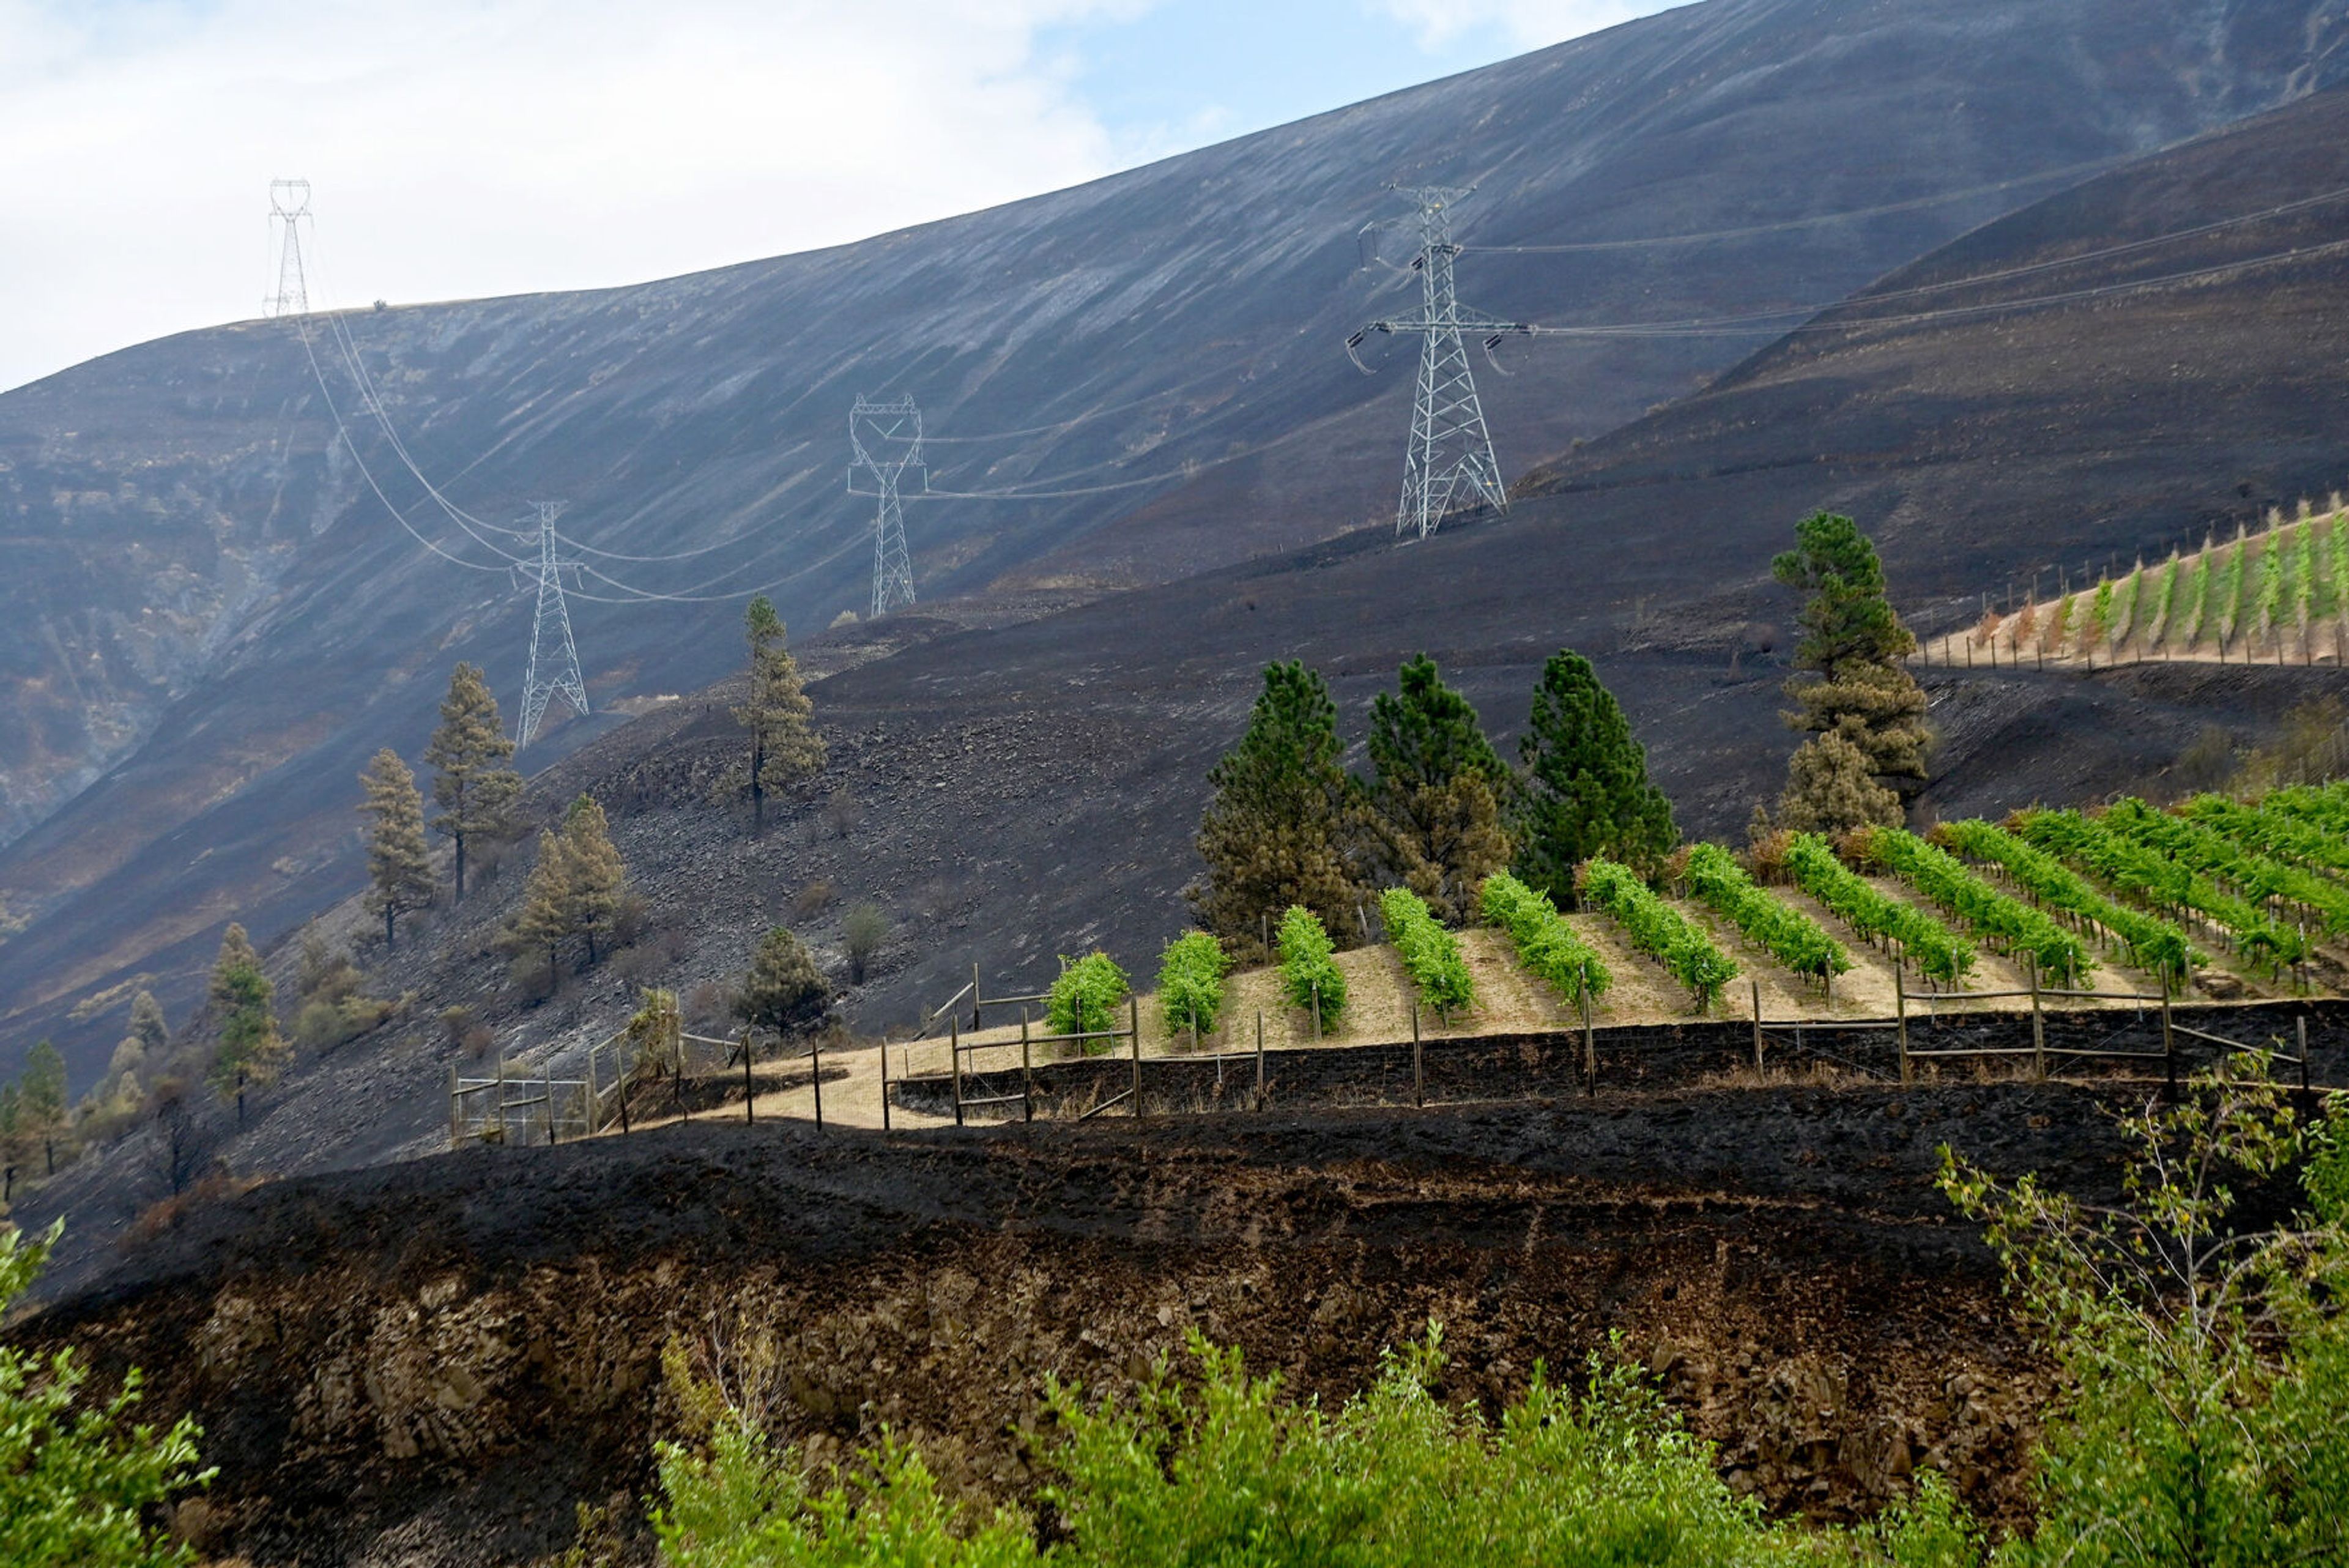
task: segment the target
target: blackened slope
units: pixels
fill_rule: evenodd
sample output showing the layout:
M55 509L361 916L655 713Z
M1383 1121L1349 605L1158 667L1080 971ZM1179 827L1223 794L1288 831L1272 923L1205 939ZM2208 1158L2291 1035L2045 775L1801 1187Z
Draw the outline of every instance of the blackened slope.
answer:
M1779 522L1817 504L1847 510L1867 521L1917 610L1947 595L1946 618L1963 615L1968 598L2039 576L2045 589L2116 555L2122 565L2349 483L2349 391L2339 374L2349 340L2349 98L2337 89L2116 172L1998 222L1900 271L1743 365L1715 387L1540 471L1525 486L1605 514L1635 504L1688 517L1692 533L1716 537L1743 515Z
M863 510L839 495L840 421L855 390L916 392L941 436L1094 419L1029 439L935 450L941 488L1077 487L1214 466L1186 492L1142 487L1022 504L931 503L913 519L915 562L926 597L1042 576L1084 590L1167 576L1325 535L1391 504L1406 368L1364 381L1334 351L1343 330L1409 299L1410 279L1358 269L1354 234L1396 177L1481 182L1464 237L1482 247L1717 231L2017 181L1963 201L1692 246L1568 254L1472 251L1463 276L1484 307L1551 322L1742 311L1833 297L2095 161L2136 152L2300 94L2337 66L2343 0L1713 0L1537 55L1045 198L850 247L629 289L363 314L349 326L419 461L493 518L540 494L567 495L582 539L638 553L698 548L750 533L761 552L614 574L720 589L775 576L784 613L802 632L863 600ZM0 588L0 753L19 828L144 735L137 761L0 858L0 880L40 923L0 950L1 1066L78 993L140 966L181 968L234 910L267 935L351 884L349 774L380 742L417 751L446 663L473 656L512 693L522 653L522 612L496 580L437 563L392 525L334 451L298 343L281 324L193 334L119 356L0 399L0 452L16 534L45 542ZM1605 429L1733 359L1738 341L1666 339L1537 347L1493 398L1505 459ZM623 609L584 604L577 615L596 696L691 689L731 661L733 605ZM102 1018L74 1037L83 1073L119 1023Z

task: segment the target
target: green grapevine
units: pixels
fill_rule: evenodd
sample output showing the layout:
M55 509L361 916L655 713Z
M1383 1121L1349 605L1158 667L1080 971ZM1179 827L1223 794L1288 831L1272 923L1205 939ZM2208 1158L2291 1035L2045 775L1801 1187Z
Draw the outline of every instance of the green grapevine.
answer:
M1231 962L1219 942L1207 933L1194 930L1169 943L1163 951L1158 987L1161 1005L1170 1034L1195 1028L1203 1034L1213 1030L1224 1002L1225 981Z
M2166 976L2185 977L2189 964L2199 961L2184 931L2171 923L2111 901L2054 857L2011 834L1977 819L1945 825L1941 831L1961 854L1999 866L2015 884L2042 903L2096 924L2120 940L2133 966Z
M1344 976L1334 961L1332 943L1318 917L1301 906L1292 906L1286 911L1277 934L1284 989L1292 1005L1318 1012L1319 1026L1328 1029L1341 1012L1347 998Z
M2037 909L1986 884L1947 852L1904 830L1878 826L1865 835L1867 855L1975 931L2003 944L2010 950L2029 951L2042 972L2078 980L2092 965L2081 941Z
M1795 835L1787 850L1787 865L1798 886L1865 938L1899 940L1906 955L1927 976L1953 985L1975 967L1973 948L1943 924L1905 902L1891 898L1842 865L1826 841L1815 834Z
M1586 986L1592 996L1601 995L1611 986L1611 975L1599 955L1584 943L1556 909L1547 894L1533 888L1505 871L1488 877L1481 888L1480 903L1485 918L1509 933L1520 961L1527 971L1550 984L1570 1001L1581 1001Z
M2168 910L2189 909L2233 933L2239 947L2255 961L2266 964L2295 964L2305 960L2308 947L2296 930L2279 924L2243 899L2223 891L2215 882L2115 829L2103 819L2091 819L2071 811L2032 811L2022 815L2020 835L2033 846L2058 857L2141 901Z
M1593 858L1580 868L1578 891L1621 927L1634 946L1656 960L1691 991L1700 1012L1709 1008L1725 984L1738 973L1735 963L1717 949L1707 935L1660 898L1630 868L1602 858Z
M1390 940L1405 969L1416 984L1423 1002L1442 1014L1470 1006L1474 1000L1473 980L1462 956L1457 938L1434 919L1425 901L1411 890L1398 888L1383 893L1379 903Z
M1730 853L1715 844L1699 843L1691 848L1685 875L1691 894L1733 923L1748 940L1764 948L1790 971L1827 979L1852 968L1850 955L1817 923L1755 883Z
M2319 916L2329 934L2349 931L2349 888L2298 867L2246 850L2215 829L2161 812L2131 796L2115 803L2105 814L2106 823L2194 870L2229 884L2256 901L2280 899L2299 905Z

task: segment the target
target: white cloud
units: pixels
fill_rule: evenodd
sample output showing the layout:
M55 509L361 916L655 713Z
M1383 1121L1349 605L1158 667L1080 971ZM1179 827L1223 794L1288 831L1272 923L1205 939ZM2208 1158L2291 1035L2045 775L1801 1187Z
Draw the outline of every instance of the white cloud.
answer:
M1496 26L1519 48L1533 48L1550 45L1683 4L1690 0L1376 0L1382 9L1418 30L1424 47L1439 47L1470 30L1485 26Z
M0 346L0 388L167 331L256 314L268 280L267 182L277 175L308 178L335 304L421 299L612 284L843 241L1087 179L1111 168L1117 151L1059 67L1032 54L1036 27L1095 15L1131 15L1140 0L0 0L0 286L12 305Z

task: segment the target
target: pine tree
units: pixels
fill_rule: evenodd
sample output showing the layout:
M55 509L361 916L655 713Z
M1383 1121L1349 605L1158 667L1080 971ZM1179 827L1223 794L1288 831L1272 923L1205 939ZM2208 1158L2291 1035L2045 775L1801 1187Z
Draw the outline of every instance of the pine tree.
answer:
M1295 904L1309 909L1334 932L1352 932L1360 889L1347 854L1361 814L1355 793L1340 765L1335 707L1325 681L1299 661L1269 664L1246 734L1209 774L1214 795L1204 815L1195 845L1206 866L1206 877L1185 891L1201 925L1244 961L1267 961L1264 924Z
M504 940L513 948L543 950L546 957L550 994L559 989L558 949L571 932L570 879L564 838L551 830L541 830L533 866L524 888L521 904L508 929Z
M274 1083L288 1053L274 1012L274 989L241 925L233 923L227 929L210 981L209 992L219 1017L219 1039L209 1080L217 1093L235 1102L239 1125L243 1123L247 1089Z
M14 1081L0 1085L0 1206L13 1202L13 1186L26 1139L23 1123L23 1098L21 1085Z
M750 733L748 761L728 770L717 786L721 798L749 796L753 807L753 836L762 835L766 794L821 772L828 756L825 745L810 723L813 705L803 691L795 660L788 649L785 625L764 595L753 598L746 610L745 631L749 650L749 694L744 703L732 711L733 716Z
M171 1039L163 1010L150 992L142 989L134 996L128 1033L138 1042L143 1054L150 1060L160 1061Z
M1369 855L1383 883L1407 886L1428 902L1441 920L1454 924L1469 917L1475 889L1485 877L1508 865L1513 848L1504 825L1503 801L1514 793L1515 778L1484 734L1472 704L1442 681L1436 664L1423 653L1401 666L1396 692L1374 698L1368 747L1374 774L1367 788L1371 806Z
M788 929L780 926L771 929L760 940L734 1005L735 1014L746 1024L784 1034L819 1021L829 1000L830 986L802 942Z
M54 1043L43 1038L33 1046L27 1056L20 1085L19 1127L21 1137L41 1143L47 1174L55 1175L55 1143L66 1128L68 1102L67 1071L61 1055Z
M1862 753L1873 772L1904 799L1922 789L1927 778L1926 696L1901 661L1917 645L1889 604L1883 570L1874 545L1849 517L1821 512L1797 524L1797 548L1775 557L1772 573L1778 582L1810 595L1799 617L1806 633L1796 648L1797 676L1785 689L1797 707L1785 717L1791 728L1815 734L1836 734Z
M421 799L412 774L394 752L387 748L378 751L360 778L366 798L359 809L374 818L367 841L370 884L367 907L384 917L387 947L396 943L395 921L399 914L428 906L436 891L425 835Z
M1680 839L1670 803L1648 778L1645 753L1616 700L1600 681L1588 658L1562 649L1548 659L1536 689L1528 725L1520 748L1526 773L1517 830L1516 874L1564 907L1575 898L1575 869L1585 860L1602 856L1651 875Z
M1868 825L1899 826L1905 816L1897 793L1878 783L1869 758L1842 735L1831 732L1816 737L1800 747L1790 761L1788 783L1779 803L1778 827L1788 831L1839 834Z
M629 899L626 869L609 836L607 818L599 803L584 794L576 798L566 814L564 834L564 903L570 932L585 937L590 967L597 961L597 935L612 927Z
M522 790L522 777L507 765L516 747L504 733L498 705L480 668L460 661L452 673L448 694L440 705L440 723L431 738L424 760L436 770L432 798L440 810L431 826L454 843L455 898L462 900L469 844L482 839L495 840L511 831L511 811Z

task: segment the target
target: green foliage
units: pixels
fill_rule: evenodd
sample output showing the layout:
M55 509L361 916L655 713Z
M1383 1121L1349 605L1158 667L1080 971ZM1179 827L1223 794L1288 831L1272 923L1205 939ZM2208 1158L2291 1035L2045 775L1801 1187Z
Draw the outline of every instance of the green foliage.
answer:
M1861 836L1863 850L1870 859L1914 888L1974 931L2002 945L2007 951L2028 951L2044 975L2075 981L2085 976L2095 965L2080 940L2033 907L1996 889L1964 867L1956 858L1937 846L1900 829L1875 828Z
M2090 819L2075 812L2034 810L2019 815L2016 832L2030 845L2056 857L2129 897L2154 909L2173 913L2189 909L2231 932L2239 948L2255 961L2271 966L2303 961L2308 950L2297 930L2280 925L2244 900L2222 890L2215 882L2122 833L2102 819Z
M2324 784L2300 784L2279 789L2265 796L2261 803L2262 812L2280 815L2320 829L2335 836L2349 836L2349 782Z
M1163 952L1157 984L1165 1024L1171 1034L1195 1029L1203 1035L1214 1030L1225 999L1225 979L1231 963L1221 944L1210 934L1192 930L1168 943Z
M398 916L430 904L436 890L429 861L421 800L412 774L390 748L379 749L360 778L365 797L359 810L374 818L368 836L369 888L366 906L384 918L387 946L395 942Z
M2121 941L2133 965L2180 981L2200 960L2183 931L2173 924L2113 902L2053 857L2005 831L1976 819L1944 825L1940 831L1960 854L2000 866L2017 886L2041 903L2095 923Z
M1870 761L1857 746L1838 733L1819 734L1800 747L1789 761L1787 784L1778 804L1779 826L1788 831L1840 834L1876 825L1898 826L1906 816L1897 793L1878 783Z
M786 627L766 595L758 595L746 607L744 628L748 652L748 691L744 702L731 710L733 718L749 732L748 756L721 775L716 789L721 799L750 799L754 836L762 831L766 795L821 773L828 757L826 745L812 726L812 703L805 694L793 656L789 652Z
M2261 539L2260 561L2251 620L2254 628L2262 632L2275 629L2285 594L2288 556L2282 529L2272 527Z
M2336 508L2326 525L2326 541L2333 607L2335 614L2349 614L2349 511Z
M193 1552L147 1526L148 1512L180 1490L209 1483L214 1471L197 1469L199 1428L187 1417L162 1432L128 1419L140 1397L141 1374L133 1367L116 1397L98 1404L86 1398L87 1370L70 1350L59 1350L45 1360L0 1345L0 1561L14 1568L160 1568L193 1563ZM5 1315L37 1276L62 1231L61 1223L35 1243L12 1230L0 1233L0 1315Z
M2232 640L2242 620L2245 555L2250 543L2240 531L2237 538L2225 552L2223 563L2219 566L2213 590L2214 610L2218 622L2218 634L2222 646Z
M1825 840L1815 835L1797 834L1787 846L1786 865L1797 886L1866 939L1899 941L1906 957L1926 976L1953 985L1972 970L1976 959L1971 946L1939 921L1902 901L1889 898L1843 865Z
M1668 799L1648 779L1644 748L1633 737L1629 722L1586 657L1563 649L1546 661L1520 750L1526 769L1515 870L1525 881L1560 900L1572 898L1575 867L1593 856L1606 855L1646 869L1656 867L1680 839Z
M1797 547L1775 557L1771 567L1776 582L1810 595L1799 617L1805 634L1796 649L1797 665L1833 680L1851 666L1889 664L1915 650L1915 639L1900 623L1887 597L1885 576L1875 546L1850 517L1820 512L1796 524Z
M846 911L842 921L843 940L850 964L851 984L863 984L871 961L885 944L890 934L890 922L879 906L870 901L860 901Z
M1369 808L1368 848L1374 872L1413 889L1429 901L1443 919L1464 919L1482 877L1507 864L1514 847L1502 818L1515 796L1515 778L1483 733L1474 706L1442 681L1435 662L1423 654L1403 663L1398 673L1398 691L1373 698L1368 749L1374 774L1365 789Z
M1794 972L1828 978L1852 969L1850 955L1817 923L1756 884L1726 849L1708 842L1691 846L1684 874L1691 895L1730 921L1745 936Z
M2247 849L2276 859L2319 867L2333 872L2349 872L2349 833L2326 828L2296 816L2278 805L2279 792L2258 805L2249 805L2224 795L2207 794L2193 797L2177 809L2187 819L2216 831Z
M2178 555L2174 550L2166 565L2160 568L2152 610L2147 620L2148 635L2164 643L2174 640L2175 628L2170 618L2176 603L2181 567Z
M1521 964L1572 1002L1582 1001L1586 985L1593 997L1602 995L1611 986L1611 975L1599 955L1582 941L1555 907L1549 896L1506 873L1497 873L1485 881L1480 893L1484 918L1509 932Z
M1292 1005L1318 1012L1318 1023L1324 1031L1333 1026L1346 1002L1346 982L1333 958L1333 945L1319 917L1303 906L1291 906L1284 914L1276 932L1284 991Z
M2349 888L2297 866L2243 849L2226 836L2208 826L2161 812L2133 797L2126 797L2108 807L2103 818L2106 825L2156 849L2179 864L2225 882L2256 902L2281 900L2299 905L2319 917L2327 933L2349 932Z
M2093 646L2101 645L2110 639L2116 621L2115 586L2109 578L2100 579L2092 597L2089 614L2095 635Z
M1073 961L1062 957L1062 971L1050 990L1046 1013L1051 1032L1061 1034L1106 1033L1120 1028L1119 1011L1131 993L1127 974L1104 952L1097 951ZM1087 1049L1108 1049L1105 1042L1089 1042Z
M1944 1154L1943 1187L1962 1212L1980 1222L2007 1272L2010 1293L2056 1357L2064 1376L2033 1467L2037 1518L2033 1533L1998 1552L2000 1565L2085 1564L2104 1568L2212 1568L2343 1561L2349 1549L2349 1326L2337 1303L2349 1281L2349 1240L2339 1202L2338 1107L2316 1140L2302 1137L2289 1101L2253 1055L2201 1074L2174 1106L2152 1102L2122 1122L2136 1155L2119 1206L2089 1207L2028 1177L2003 1183ZM2314 1212L2276 1227L2265 1204L2239 1202L2237 1192L2280 1181L2304 1152Z
M2304 626L2319 617L2331 612L2333 602L2324 592L2320 580L2314 519L2302 515L2295 529L2293 566L2296 587L2297 619Z
M1580 869L1582 897L1620 926L1635 947L1649 954L1690 990L1699 1012L1709 1010L1725 984L1738 973L1736 964L1714 946L1708 935L1656 895L1632 869L1604 858L1593 858Z
M2204 549L2187 559L2185 564L2187 601L2184 618L2189 628L2185 644L2190 648L2202 640L2209 618L2214 562L2208 539Z
M1403 967L1417 986L1422 1002L1443 1016L1474 1004L1474 981L1462 956L1457 938L1434 919L1426 902L1407 888L1393 888L1381 895L1380 906L1384 925Z
M520 775L508 765L516 747L504 732L496 701L480 667L461 662L453 670L448 692L440 708L440 722L429 742L424 760L436 770L432 796L440 812L432 824L434 830L451 839L455 847L455 895L462 899L468 847L478 841L500 839L512 831L512 811L523 789Z
M1208 775L1213 794L1195 839L1206 875L1185 892L1201 925L1240 958L1264 957L1264 922L1292 904L1302 904L1340 929L1356 900L1357 885L1347 860L1360 804L1341 766L1335 706L1325 681L1299 661L1268 664L1247 732Z
M784 927L771 927L759 941L733 1006L736 1016L747 1025L784 1035L819 1022L830 1000L831 987L800 938Z

